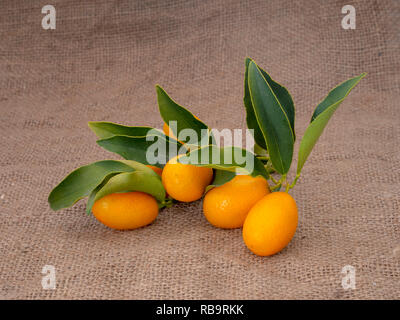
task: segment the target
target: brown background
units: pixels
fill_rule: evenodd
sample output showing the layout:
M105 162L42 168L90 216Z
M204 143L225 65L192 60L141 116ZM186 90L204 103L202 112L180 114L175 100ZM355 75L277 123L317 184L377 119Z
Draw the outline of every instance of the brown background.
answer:
M357 12L356 30L343 30L341 9L348 1L119 1L5 1L1 5L0 35L0 298L68 298L177 298L221 299L331 298L400 298L400 206L399 27L400 14L399 1L351 1ZM243 244L240 230L219 230L209 225L201 214L201 201L188 205L181 204L161 212L154 225L138 230L126 232L111 231L84 213L84 201L67 210L52 213L47 204L47 194L72 169L96 160L118 157L101 149L95 143L96 138L87 127L88 120L105 120L131 125L162 126L156 103L155 84L161 84L174 99L191 110L210 126L217 128L245 128L244 108L242 103L244 62L246 56L252 57L278 81L290 89L297 108L296 126L297 136L301 137L316 105L334 85L363 71L368 73L334 116L305 166L302 177L292 193L298 204L300 217L298 230L291 244L279 254L268 258L261 258L251 254ZM51 3L57 10L57 30L42 30L42 6ZM57 290L46 290L41 287L42 267L47 264L56 266ZM356 289L344 291L341 285L341 268L349 264L356 268Z

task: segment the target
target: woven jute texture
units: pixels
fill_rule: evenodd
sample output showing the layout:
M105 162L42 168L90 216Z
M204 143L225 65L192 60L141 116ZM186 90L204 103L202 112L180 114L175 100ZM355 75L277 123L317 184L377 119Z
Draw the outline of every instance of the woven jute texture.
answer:
M350 1L356 9L356 30L343 30L341 8L349 1L213 1L108 1L51 1L56 9L56 30L43 30L41 9L49 0L1 0L0 19L0 298L9 299L160 299L398 299L400 295L400 125L399 108L400 94L399 1ZM97 160L119 158L95 145L96 138L87 127L88 120L110 121L131 125L163 126L156 103L155 84L161 84L175 100L189 109L212 128L246 128L243 102L244 58L251 57L291 91L296 107L296 128L298 140L302 137L313 110L332 87L348 78L364 72L369 73L351 93L334 116L314 149L292 194L299 207L299 225L293 241L279 255L263 258L253 255L244 245L240 230L220 230L209 225L202 214L202 203L180 204L161 211L155 223L145 228L125 232L110 230L85 213L85 201L80 201L74 207L57 212L51 211L47 202L48 193L70 170ZM51 264L56 268L56 290L42 289L42 267ZM355 289L343 290L341 268L352 265L356 272Z

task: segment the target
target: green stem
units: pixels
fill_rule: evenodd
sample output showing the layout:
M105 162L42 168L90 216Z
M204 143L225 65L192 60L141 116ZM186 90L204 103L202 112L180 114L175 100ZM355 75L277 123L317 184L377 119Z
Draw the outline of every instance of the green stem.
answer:
M275 179L271 174L270 177L274 184L276 185L280 182L279 181Z
M282 185L286 185L285 184L287 185L287 180L286 179L287 175L285 174L283 175L282 176L280 180L279 180Z
M271 187L270 188L271 191L273 191L281 187L281 183L277 184L275 186Z
M289 182L286 182L285 192L288 192L290 188L290 186Z
M270 159L269 156L256 156L256 158L258 158L260 160L269 160Z
M293 182L289 187L289 189L291 189L295 186L297 182L300 177L300 173L298 173L295 178Z
M276 172L276 170L275 170L270 162L270 160L267 160L267 163L265 164L264 165L265 168L269 174Z
M173 204L174 202L172 198L165 198L165 200L161 203L161 207L160 209L165 207L170 208Z
M272 168L266 168L267 172L270 174L277 172Z

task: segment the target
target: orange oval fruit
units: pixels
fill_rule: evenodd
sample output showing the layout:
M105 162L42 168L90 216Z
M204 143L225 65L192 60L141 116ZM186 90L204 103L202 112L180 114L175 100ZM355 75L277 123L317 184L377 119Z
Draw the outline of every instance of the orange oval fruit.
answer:
M241 228L249 211L255 203L270 192L267 180L261 177L254 177L246 175L237 175L230 181L220 186L214 188L207 192L203 201L203 211L206 218L212 225L221 228Z
M147 225L151 223L156 219L159 210L157 202L154 197L146 193L140 192L127 192L125 193L116 193L110 194L96 201L92 208L93 215L103 224L111 228L121 230L125 230L139 228Z
M243 227L243 239L247 247L255 254L261 256L267 256L272 255L280 251L287 246L295 234L298 222L298 212L295 200L287 192L274 192L265 196L252 207L245 220Z
M200 199L204 193L206 186L209 185L213 177L213 170L210 168L196 166L188 164L182 164L177 161L178 155L177 157L170 159L165 166L162 172L162 182L167 193L174 199L184 202L191 202Z

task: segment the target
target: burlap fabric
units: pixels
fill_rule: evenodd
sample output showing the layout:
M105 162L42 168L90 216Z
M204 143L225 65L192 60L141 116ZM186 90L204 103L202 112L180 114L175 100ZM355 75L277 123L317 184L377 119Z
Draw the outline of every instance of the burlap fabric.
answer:
M351 1L356 10L356 30L343 30L341 9L347 1L115 1L51 1L57 11L56 30L43 30L41 8L50 1L2 1L0 27L0 164L0 297L8 299L68 298L143 299L274 299L278 298L349 299L400 298L400 206L399 29L399 1ZM101 149L87 126L88 120L102 120L134 125L161 126L154 85L161 84L173 98L214 128L245 128L244 108L242 103L244 63L245 56L252 57L292 92L297 110L296 124L297 136L301 137L316 105L336 83L363 72L369 72L334 116L305 166L302 177L292 193L299 207L299 227L293 240L287 248L275 256L263 258L251 254L243 243L240 230L219 230L208 224L202 214L201 200L188 205L180 204L162 211L153 225L135 231L121 232L110 230L85 213L83 200L70 209L52 213L47 202L48 193L72 169L96 160L118 157ZM43 291L41 270L44 265L55 265L57 289ZM356 267L356 290L343 290L341 270L346 264Z

